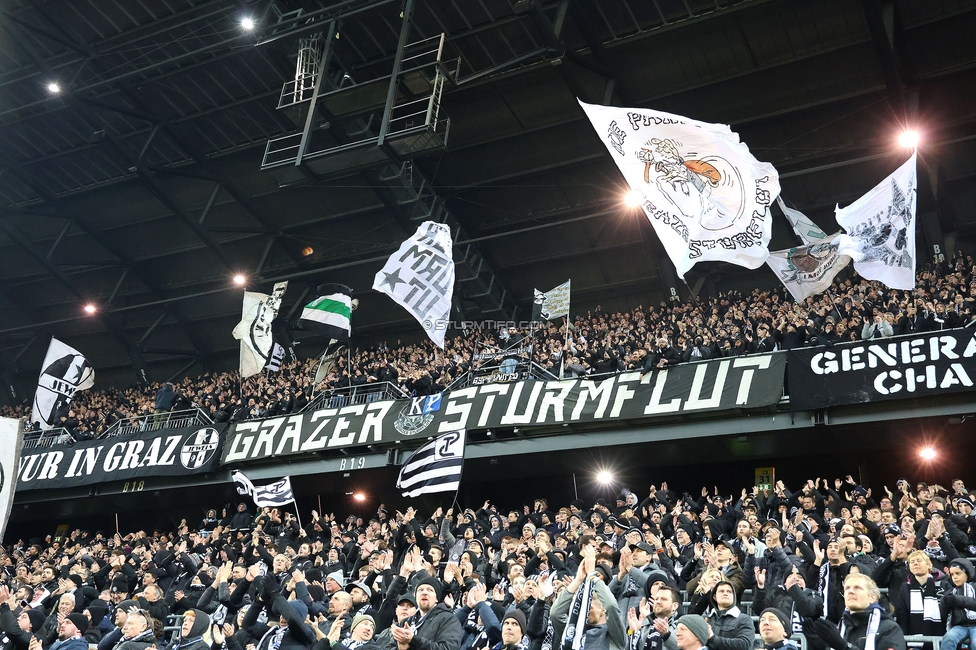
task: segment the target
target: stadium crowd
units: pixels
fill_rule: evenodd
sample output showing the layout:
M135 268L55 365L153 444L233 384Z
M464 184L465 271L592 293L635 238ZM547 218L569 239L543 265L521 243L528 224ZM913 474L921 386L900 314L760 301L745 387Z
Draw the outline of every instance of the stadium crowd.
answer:
M785 290L722 293L699 301L669 301L656 306L640 306L628 312L607 313L600 308L574 317L567 327L565 322L540 323L539 328L468 329L448 338L442 351L427 339L417 343L380 344L336 356L329 372L316 384L319 359L286 362L279 373L255 376L241 382L237 372L204 375L173 384L81 391L56 420L77 439L96 437L118 420L200 407L216 423L287 414L302 409L322 391L390 382L408 395L425 395L442 391L469 371L497 367L510 357L530 355L537 374L572 377L635 370L647 371L683 362L961 327L972 323L976 314L976 262L958 251L954 259L920 269L914 291L889 290L878 283L861 279L849 268L846 279L836 280L831 290L796 303ZM0 416L29 417L30 401L0 408Z
M799 639L815 650L900 650L940 638L941 647L951 650L976 638L976 571L967 556L976 555L976 520L973 499L962 480L953 479L950 488L898 480L895 490L875 494L848 478L810 479L793 492L780 481L770 489L750 488L730 496L705 488L694 495L652 485L643 497L626 489L613 500L551 508L543 497L507 511L486 500L480 509L389 512L382 504L372 516L338 517L313 511L304 527L285 509L263 508L253 514L245 503L208 511L199 522L182 521L174 532L155 530L112 535L78 529L61 538L18 540L0 552L0 622L3 650L300 650L553 650L750 650L757 643L768 650L793 649Z

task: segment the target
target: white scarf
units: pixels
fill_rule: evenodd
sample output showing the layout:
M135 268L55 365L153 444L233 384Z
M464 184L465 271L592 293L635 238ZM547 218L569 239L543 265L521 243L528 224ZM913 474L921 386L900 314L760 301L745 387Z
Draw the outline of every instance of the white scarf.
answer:
M870 611L868 624L866 632L864 650L875 650L876 636L878 632L882 615L881 607L875 604L871 606ZM846 623L842 616L839 631L840 635L846 639Z

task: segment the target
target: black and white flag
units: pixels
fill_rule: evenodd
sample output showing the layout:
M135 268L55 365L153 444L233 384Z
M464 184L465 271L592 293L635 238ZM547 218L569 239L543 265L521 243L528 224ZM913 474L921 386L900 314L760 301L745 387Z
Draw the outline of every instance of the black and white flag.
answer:
M41 429L52 429L55 425L60 413L66 411L76 391L89 389L94 384L94 370L83 355L73 348L56 339L52 338L42 366L34 399L31 417L32 421L39 423Z
M452 256L453 245L449 226L431 221L423 223L411 237L402 243L398 251L390 257L380 272L376 274L372 288L386 294L411 313L422 326L427 334L439 347L443 348L450 312L455 276L455 266Z
M836 221L847 231L835 239L839 254L849 255L854 261L854 268L864 279L880 281L892 289L910 290L915 288L916 244L915 223L917 193L916 152L908 160L884 180L848 207L835 209Z
M550 320L569 315L570 307L571 279L547 292L534 289L533 320Z
M273 351L272 324L278 313L282 298L287 288L287 281L275 284L271 295L254 292L245 292L242 313L242 319L233 330L233 337L241 341L240 358L240 375L244 378L260 373L268 365Z
M405 497L414 497L424 494L458 490L462 474L465 445L465 430L457 430L440 436L419 448L406 460L401 469L396 485Z
M2 539L10 514L18 480L18 471L23 440L23 424L19 419L7 418L0 418L0 539Z
M270 372L278 372L285 355L285 349L279 343L274 343L272 353L266 367Z
M237 492L243 496L251 496L257 507L278 507L295 501L289 475L273 483L262 486L255 486L242 472L235 470L232 474L232 479L237 485Z
M699 261L723 261L753 269L760 267L767 258L772 225L769 207L780 191L778 173L772 164L759 162L728 125L707 123L681 116L646 109L599 106L579 103L632 190L641 196L641 205L672 261L680 278Z
M838 245L832 241L842 233L829 236L801 212L787 207L780 197L777 201L803 245L770 253L767 263L797 302L827 290L835 277L851 260L849 256L838 254Z

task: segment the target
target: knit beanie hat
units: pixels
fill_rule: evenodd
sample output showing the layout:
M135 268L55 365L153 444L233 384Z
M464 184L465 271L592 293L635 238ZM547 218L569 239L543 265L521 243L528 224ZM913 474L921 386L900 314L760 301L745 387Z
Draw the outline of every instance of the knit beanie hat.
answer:
M82 633L86 632L90 626L90 621L88 617L80 613L73 612L67 615L66 619L70 620L79 630Z
M680 625L684 625L703 645L708 641L709 628L707 623L701 615L688 614L679 618L676 623Z
M518 624L524 637L526 631L527 625L525 614L520 610L516 608L506 613L501 622L503 626L506 619L514 619Z
M792 633L792 625L789 617L780 609L773 607L768 607L760 613L760 618L767 613L771 613L777 617L783 626L784 630L789 637Z
M442 600L442 586L441 581L433 577L429 577L425 579L418 582L415 587L416 592L416 588L422 585L427 585L431 586L434 590L438 601Z
M375 621L372 616L368 615L361 614L354 616L350 629L350 633L354 631L359 624L364 621L368 621L373 624L375 630Z
M27 615L31 623L32 633L39 633L46 620L46 617L43 612L37 609L29 608L27 610Z

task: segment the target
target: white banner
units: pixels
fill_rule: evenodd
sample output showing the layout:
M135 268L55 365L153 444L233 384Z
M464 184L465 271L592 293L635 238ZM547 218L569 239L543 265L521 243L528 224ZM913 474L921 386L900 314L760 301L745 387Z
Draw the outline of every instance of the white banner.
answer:
M778 173L771 164L758 162L728 125L704 123L681 116L651 110L598 106L579 102L631 188L643 197L642 206L682 279L687 271L700 261L724 261L752 269L759 268L767 259L772 221L769 207L780 191Z
M237 490L240 495L252 497L257 507L278 507L295 501L290 481L290 476L286 476L279 480L270 484L262 486L255 486L243 472L236 470L232 472L232 479L237 485Z
M23 440L23 428L20 419L0 418L0 542L2 542L4 533L8 522L16 487L20 453Z
M838 246L838 253L849 255L854 261L854 268L863 278L879 281L894 289L912 290L915 286L916 246L915 227L917 191L916 160L918 154L914 153L909 159L888 177L848 207L835 209L836 221L847 231L833 240Z
M52 338L43 363L36 390L31 415L32 421L39 423L42 430L50 429L56 426L56 420L61 412L67 410L75 392L90 388L94 382L94 370L83 355L73 348L56 339Z
M801 212L788 208L779 197L777 203L783 211L798 237L804 242L802 246L771 252L766 262L795 299L801 301L810 296L828 290L835 276L852 260L847 255L837 255L837 245L831 242L841 233L829 236Z
M547 292L543 292L537 289L534 290L534 302L538 310L539 317L545 320L550 320L564 316L568 316L570 311L571 291L571 280L567 280L566 282L558 286Z
M240 360L240 371L242 379L261 372L268 364L273 349L272 324L277 315L284 294L288 285L287 281L275 284L271 295L254 292L245 292L243 304L242 319L233 330L233 337L241 341Z
M443 348L447 322L449 318L455 275L455 265L452 258L453 245L449 226L431 221L423 223L411 237L402 243L398 251L388 259L382 270L376 274L372 288L386 294L411 313L422 326L427 334L439 347Z

